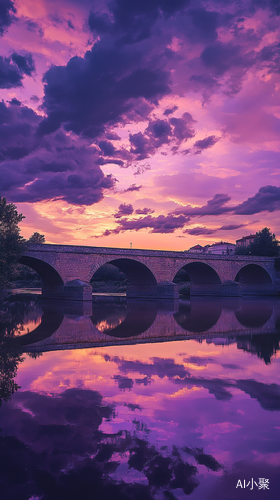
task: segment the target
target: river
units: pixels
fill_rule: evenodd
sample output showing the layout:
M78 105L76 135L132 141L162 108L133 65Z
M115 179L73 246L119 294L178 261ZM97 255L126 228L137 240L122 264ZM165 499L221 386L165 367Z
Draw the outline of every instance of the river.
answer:
M280 451L280 351L280 298L186 299L175 302L127 300L123 297L93 297L93 303L54 302L45 300L38 294L17 294L9 297L0 307L0 396L2 400L0 411L0 480L2 500L157 500L171 500L189 498L193 500L277 498L280 490L279 475Z

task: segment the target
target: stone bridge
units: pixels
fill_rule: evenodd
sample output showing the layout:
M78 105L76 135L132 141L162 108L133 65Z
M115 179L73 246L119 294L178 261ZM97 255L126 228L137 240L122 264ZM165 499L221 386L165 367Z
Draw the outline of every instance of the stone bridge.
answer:
M42 294L46 297L55 297L79 300L91 300L92 289L89 283L96 271L103 265L109 263L115 266L127 276L129 282L127 292L128 297L145 297L174 298L178 293L178 288L173 282L176 275L182 268L186 271L191 282L190 291L191 295L213 295L228 296L245 294L262 295L275 295L280 293L280 277L275 268L275 259L271 257L212 255L193 254L185 252L129 249L44 244L30 246L21 258L19 262L28 266L33 269L41 276L43 283Z

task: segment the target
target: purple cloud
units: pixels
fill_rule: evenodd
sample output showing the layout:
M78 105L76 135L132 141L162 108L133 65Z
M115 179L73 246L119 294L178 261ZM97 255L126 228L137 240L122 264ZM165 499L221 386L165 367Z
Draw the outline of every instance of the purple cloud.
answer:
M182 142L194 137L195 133L193 129L194 120L190 113L185 112L180 119L174 117L162 120L159 119L150 121L148 126L144 132L139 132L134 134L130 134L129 138L131 145L130 151L134 156L137 161L145 159L154 154L159 148L165 144L168 145L172 142L175 142L176 146L174 151L177 152L178 147Z
M9 27L11 25L13 18L13 14L17 13L16 12L16 9L13 0L1 0L0 7L0 36L4 34L5 29Z
M115 36L119 45L136 43L151 37L151 30L156 21L163 16L166 20L189 5L190 0L173 0L173 2L169 2L165 0L155 0L152 2L131 2L128 0L116 0L107 6L110 10L110 14L91 11L88 22L90 28L93 32L102 34L109 33Z
M26 156L36 149L40 145L40 141L36 134L36 130L41 118L31 109L23 105L16 99L12 99L8 107L4 102L0 102L0 162L7 160L16 160Z
M123 203L125 204L120 204L117 211L114 216L116 218L120 218L124 216L130 215L132 214L134 210L132 205L131 204L127 204Z
M0 55L0 88L4 89L5 88L9 89L14 87L18 87L22 86L22 81L25 75L30 76L34 73L35 69L35 65L31 54L27 54L24 56L17 53L13 53L10 58L5 58Z
M173 233L176 229L181 228L186 224L187 220L186 216L180 215L181 216L167 215L168 216L160 215L155 217L149 216L137 219L133 219L129 220L125 218L121 220L116 228L112 230L107 230L102 234L105 236L112 234L118 234L124 231L131 230L138 231L144 228L151 228L151 233Z
M170 92L168 84L169 73L154 66L150 67L149 63L145 61L141 54L124 48L103 48L102 44L98 43L82 57L75 57L69 60L66 66L53 66L44 74L44 92L43 107L48 117L41 122L38 132L43 135L48 134L58 129L62 125L67 130L88 138L93 138L105 131L105 127L122 122L126 113L133 109L134 101L141 97L153 103L162 96Z
M154 217L150 215L137 219L130 219L124 218L115 229L105 231L103 235L118 234L124 231L137 231L144 228L152 228L151 233L172 233L177 229L181 229L190 222L193 217L213 216L220 215L227 213L233 213L239 215L250 215L264 211L272 212L276 210L280 210L280 188L273 186L266 186L261 188L255 196L247 200L240 205L231 207L227 205L231 198L225 194L217 194L203 206L194 208L189 205L179 208L165 216L161 215ZM231 224L212 229L202 226L198 226L194 228L185 230L184 232L193 235L210 235L220 230L231 231L245 226L245 224ZM137 209L136 214L144 213Z
M234 209L234 213L241 215L252 215L264 211L273 212L280 209L280 187L272 186L268 185L260 188L258 192L254 196L249 198Z
M90 149L77 145L61 133L48 138L48 150L42 148L35 153L19 160L9 161L4 161L1 166L0 177L1 190L9 200L16 202L35 202L53 199L60 199L76 205L91 205L100 201L103 197L104 190L114 188L116 180L110 175L104 175L100 167L93 162L93 156Z
M212 229L208 228L204 226L197 226L191 229L187 229L183 232L192 235L210 235L215 233L218 231L224 230L229 231L238 229L242 227L246 227L246 224L230 224L232 225L227 225Z
M126 192L130 192L139 191L142 187L142 185L138 185L138 186L135 184L130 185L126 190L123 191ZM136 213L138 213L137 211Z
M138 214L146 215L151 214L155 212L156 211L150 208L144 207L146 208L140 209L135 210L135 213Z
M224 194L216 194L211 200L207 201L207 204L201 207L197 207L193 208L188 205L185 207L181 207L177 209L172 213L177 214L183 214L187 216L197 216L216 215L220 215L226 212L233 210L232 208L225 206L230 199L231 199L228 195Z
M215 144L221 139L213 135L211 136L209 136L201 140L196 141L194 145L195 151L196 149L195 154L200 154L202 151L203 150L207 149L215 145Z
M198 226L191 229L187 229L183 232L192 235L197 235L195 236L202 235L209 235L214 233L217 231L214 229L210 229L206 227L204 227Z
M171 107L166 109L163 114L167 116L169 116L169 115L174 113L177 109L178 111L178 107L179 106L175 105Z

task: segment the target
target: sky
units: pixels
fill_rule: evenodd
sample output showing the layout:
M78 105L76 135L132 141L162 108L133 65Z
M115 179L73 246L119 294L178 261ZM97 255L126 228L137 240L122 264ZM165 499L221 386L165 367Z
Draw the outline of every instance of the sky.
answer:
M279 238L280 182L279 156L280 108L280 0L242 0L231 2L223 0L61 0L0 0L0 194L15 204L26 217L21 224L22 235L27 238L35 231L45 234L47 243L118 247L146 248L184 250L196 244L206 245L221 240L230 242L268 226Z

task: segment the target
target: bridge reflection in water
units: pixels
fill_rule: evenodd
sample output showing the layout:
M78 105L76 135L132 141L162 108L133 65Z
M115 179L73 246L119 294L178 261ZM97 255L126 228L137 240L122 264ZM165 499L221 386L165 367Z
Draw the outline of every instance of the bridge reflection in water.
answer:
M264 350L267 343L268 351L272 350L271 354L279 349L280 329L280 301L276 299L246 299L196 298L174 302L170 301L142 301L126 300L122 297L97 298L92 303L56 302L39 299L37 306L37 314L41 314L41 323L31 331L22 334L18 339L22 350L35 353L46 351L115 345L161 342L190 339L209 339L209 342L227 343L238 342L247 347L246 350L258 351L258 338ZM256 341L252 348L252 336ZM268 343L272 346L270 350Z

